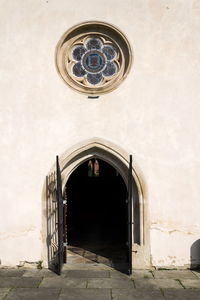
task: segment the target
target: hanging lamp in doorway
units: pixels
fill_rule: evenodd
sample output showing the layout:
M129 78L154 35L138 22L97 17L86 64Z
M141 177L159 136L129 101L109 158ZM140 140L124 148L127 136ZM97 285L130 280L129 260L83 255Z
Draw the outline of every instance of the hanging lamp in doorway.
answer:
M88 177L98 177L99 175L99 163L97 159L93 160L95 161L89 160L88 165Z
M93 164L91 159L88 163L88 177L92 177L93 175Z
M94 166L94 176L97 177L99 176L99 163L97 159L95 159Z

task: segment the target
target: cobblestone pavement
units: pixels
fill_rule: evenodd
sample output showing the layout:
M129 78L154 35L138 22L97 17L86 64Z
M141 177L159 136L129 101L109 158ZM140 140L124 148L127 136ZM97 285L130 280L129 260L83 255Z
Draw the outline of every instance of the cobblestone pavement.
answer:
M158 271L140 270L134 271L132 276L130 277L111 268L102 264L87 266L82 265L70 266L65 265L61 277L46 269L39 270L22 268L18 269L4 268L0 267L0 300L52 300L127 300L141 299L148 300L153 299L155 300L159 299L172 300L172 299L183 300L187 299L194 300L200 299L200 271L180 270L166 270Z

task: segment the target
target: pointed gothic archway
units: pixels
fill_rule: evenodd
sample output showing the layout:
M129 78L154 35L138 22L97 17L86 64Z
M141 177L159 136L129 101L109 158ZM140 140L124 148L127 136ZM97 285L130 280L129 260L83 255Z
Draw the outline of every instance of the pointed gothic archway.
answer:
M124 272L128 273L129 267L128 260L129 262L129 248L127 243L128 239L128 232L127 215L128 211L127 206L127 188L120 174L111 166L106 162L100 159L94 158L83 163L76 168L69 178L65 187L65 192L67 203L67 207L65 219L67 225L65 233L67 244L66 263L102 263ZM95 167L98 166L98 173Z
M108 142L97 139L94 139L87 142L79 144L79 145L69 150L60 157L60 161L62 182L62 188L63 194L66 184L70 177L76 169L90 159L95 157L103 161L118 172L124 183L127 188L128 184L128 175L129 155L121 149L112 144ZM134 168L133 167L131 171L133 180L133 216L132 223L134 220L133 233L133 244L138 246L136 251L132 248L133 253L133 257L144 244L144 239L143 214L144 216L143 210L142 193L141 186ZM43 247L43 252L44 264L48 260L46 252L46 246L47 238L43 230L43 241L45 240ZM43 209L46 220L46 209L43 201ZM43 225L47 224L46 223L43 216ZM141 261L141 268L145 263ZM45 195L45 188L44 190L44 197ZM53 171L54 167L50 170Z

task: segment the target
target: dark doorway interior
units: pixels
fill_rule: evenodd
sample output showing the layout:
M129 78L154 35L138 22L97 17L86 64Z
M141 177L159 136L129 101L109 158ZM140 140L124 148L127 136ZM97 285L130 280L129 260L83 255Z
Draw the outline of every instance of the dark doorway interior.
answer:
M109 164L102 160L98 159L99 167L99 176L92 176L90 171L88 175L88 160L79 166L72 174L69 179L66 186L67 200L67 238L70 251L77 253L81 256L88 258L88 263L91 261L98 263L102 263L107 264L123 272L127 272L128 267L127 262L127 258L128 252L126 244L127 240L127 208L126 204L127 190L125 183L120 174ZM93 166L96 159L92 159Z

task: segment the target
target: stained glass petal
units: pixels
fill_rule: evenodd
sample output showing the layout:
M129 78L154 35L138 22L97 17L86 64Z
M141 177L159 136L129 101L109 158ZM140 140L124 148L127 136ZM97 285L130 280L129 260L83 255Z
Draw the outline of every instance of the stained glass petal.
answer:
M112 46L108 45L106 46L104 46L102 50L105 55L106 56L108 60L110 60L114 59L115 55L116 57L116 52L114 48Z
M91 84L95 85L99 83L102 79L102 73L98 73L94 74L88 73L87 76L87 81Z
M86 72L85 71L82 67L81 63L79 62L75 64L72 69L73 74L78 77L83 77L84 76Z
M102 45L102 43L100 39L94 38L92 38L88 40L86 44L86 48L90 50L93 49L101 49Z
M110 76L114 75L117 71L117 67L116 64L112 62L108 62L106 67L103 72L103 75L106 76Z
M74 48L72 52L72 55L73 57L76 61L80 61L83 55L86 51L86 48L82 46L78 46Z

